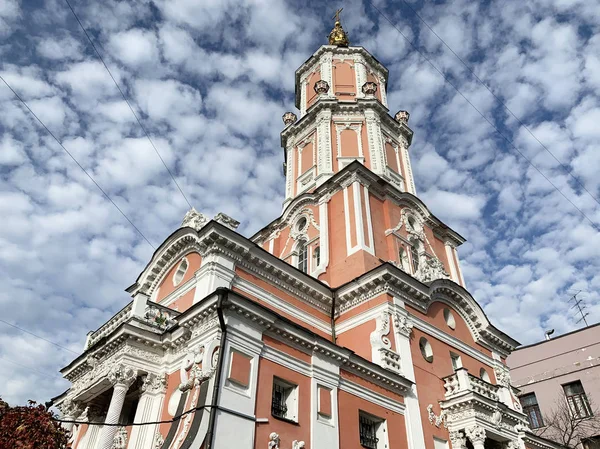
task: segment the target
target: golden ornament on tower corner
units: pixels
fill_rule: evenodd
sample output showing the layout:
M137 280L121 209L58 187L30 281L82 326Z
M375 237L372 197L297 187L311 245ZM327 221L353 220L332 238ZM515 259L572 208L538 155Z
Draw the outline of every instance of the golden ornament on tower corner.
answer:
M335 24L332 30L329 35L329 44L334 45L346 47L350 44L347 34L342 27L340 22L339 15L342 12L343 8L337 10L335 15L334 15L333 19L335 19Z

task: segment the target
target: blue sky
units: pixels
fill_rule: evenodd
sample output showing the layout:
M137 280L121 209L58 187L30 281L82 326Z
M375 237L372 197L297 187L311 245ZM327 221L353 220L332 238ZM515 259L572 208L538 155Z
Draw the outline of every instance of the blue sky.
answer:
M343 6L342 20L353 44L364 46L390 69L388 101L392 110L408 109L415 134L411 152L418 193L435 214L469 240L459 251L468 288L498 327L526 344L541 339L547 327L561 333L575 328L577 319L567 301L570 291L583 289L592 323L600 320L600 236L578 212L494 132L493 128L367 3L356 0L343 3L263 0L225 0L89 1L71 0L121 86L133 101L162 156L193 205L210 216L222 211L241 221L241 232L248 236L280 214L284 188L279 137L282 112L293 110L294 70L326 40L335 7ZM74 163L20 105L4 85L0 83L0 317L79 353L87 332L98 327L130 300L124 289L134 281L153 251ZM547 0L488 2L458 0L409 3L595 197L600 197L600 7L587 0ZM155 246L177 228L188 207L85 38L64 0L32 1L0 0L0 72ZM600 226L600 206L587 194L421 22L404 2L374 2L402 30L495 126L502 130L590 219ZM8 401L46 400L69 386L57 372L74 354L0 323L0 395Z

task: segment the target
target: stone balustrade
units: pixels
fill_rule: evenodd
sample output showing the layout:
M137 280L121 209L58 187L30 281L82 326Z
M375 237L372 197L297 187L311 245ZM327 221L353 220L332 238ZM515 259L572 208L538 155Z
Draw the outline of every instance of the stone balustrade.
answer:
M453 374L443 378L446 391L445 398L449 399L462 392L473 392L495 401L499 401L499 396L498 391L500 387L486 382L479 378L468 373L467 369L460 368Z
M98 329L94 332L89 335L86 344L86 348L90 348L101 339L106 336L107 336L112 332L119 326L130 318L132 309L133 301L132 301L122 309L108 321Z

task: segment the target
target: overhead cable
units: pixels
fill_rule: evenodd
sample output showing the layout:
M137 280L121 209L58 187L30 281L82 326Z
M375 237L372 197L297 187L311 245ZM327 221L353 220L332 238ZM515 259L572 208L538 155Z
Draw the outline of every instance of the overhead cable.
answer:
M396 29L399 34L430 64L434 70L438 72L451 87L478 113L517 153L533 168L564 198L585 218L596 231L600 232L598 225L593 221L570 199L522 152L518 148L506 135L499 130L497 126L484 115L458 88L409 38L379 9L370 0L366 0L392 27Z

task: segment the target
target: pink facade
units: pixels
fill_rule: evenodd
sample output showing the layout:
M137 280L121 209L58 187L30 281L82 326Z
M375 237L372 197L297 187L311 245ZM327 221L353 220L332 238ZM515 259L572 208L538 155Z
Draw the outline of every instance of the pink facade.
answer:
M465 239L437 218L416 195L409 154L413 134L405 111L390 117L386 91L388 70L362 47L350 47L338 21L329 39L336 44L320 47L296 72L296 103L301 117L286 112L281 137L286 165L285 199L282 214L249 239L236 232L239 222L221 213L211 220L192 208L179 228L164 241L129 289L133 301L89 336L82 354L60 371L73 385L54 400L65 418L78 421L73 429L73 449L284 449L464 449L556 449L556 445L533 435L528 429L504 360L519 343L495 327L465 287L457 251Z

